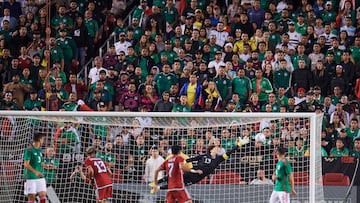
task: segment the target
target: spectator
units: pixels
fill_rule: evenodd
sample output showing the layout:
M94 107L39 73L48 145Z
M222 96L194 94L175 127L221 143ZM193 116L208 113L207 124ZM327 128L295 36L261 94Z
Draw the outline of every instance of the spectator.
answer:
M3 92L4 96L7 92L11 92L13 101L18 105L20 109L23 109L23 104L25 99L25 95L29 92L30 92L31 87L32 86L19 83L20 81L20 75L18 74L14 74L12 77L12 82L10 82L5 85L4 86Z
M10 91L8 91L4 94L2 102L0 104L1 104L0 109L3 110L20 110L20 107L14 102L13 97L13 93Z
M66 11L66 15L71 18L73 23L74 23L74 27L76 23L76 22L79 16L80 18L82 14L79 12L79 8L77 2L78 1L72 0L71 0L69 6L69 10Z
M257 93L259 96L259 100L260 104L264 104L267 100L268 94L272 92L273 92L273 88L269 80L268 79L263 77L263 73L261 69L257 69L256 71L255 69L255 74L256 78L252 79L252 91L253 93Z
M197 83L197 79L195 74L190 74L189 82L184 84L180 91L180 95L187 95L187 106L189 106L194 110L199 108L199 102L201 98L201 92L202 92L201 88L201 84Z
M313 97L313 93L312 91L308 91L306 94L305 100L299 103L295 108L296 112L314 112L317 105L321 105L315 101Z
M75 153L77 149L76 147L78 143L80 143L79 137L79 133L72 123L70 122L65 122L63 126L63 127L58 128L54 136L54 140L57 144L58 153L62 155L68 153Z
M29 110L40 111L42 106L42 104L38 97L37 93L33 88L30 92L30 97L24 101L24 110Z
M249 15L249 21L252 25L254 30L261 28L262 25L265 19L265 12L260 6L260 0L255 0L252 8L248 10L247 14Z
M113 144L110 142L108 142L105 144L104 151L101 151L96 154L96 157L100 158L105 161L105 162L109 168L110 169L114 169L116 161L114 153L112 152L113 148Z
M182 95L180 96L180 100L179 104L175 104L172 109L172 112L190 112L191 110L191 106L190 108L187 104L187 95Z
M270 145L271 141L270 135L270 131L269 127L266 127L262 129L262 132L257 133L255 136L255 142L262 142L264 146Z
M27 46L20 46L20 54L18 58L19 64L19 68L23 70L23 69L28 68L30 68L33 62L32 58L29 55L27 50Z
M338 157L347 156L349 155L349 151L348 149L344 147L344 144L342 139L338 138L336 141L336 146L331 149L330 152L329 156L332 157Z
M58 181L56 180L57 176L57 170L59 166L59 159L58 161L55 157L55 152L54 148L50 147L49 146L46 150L43 166L44 170L44 176L46 180L47 185L50 185L56 188L56 185L53 185Z
M88 94L88 87L85 85L83 80L81 79L83 78L77 78L77 76L75 73L71 73L69 78L69 82L64 85L64 89L70 94L72 92L76 93L78 98L84 100L86 95Z
M265 111L267 106L270 105L272 113L273 112L278 112L280 111L280 107L278 103L276 101L276 97L274 93L270 93L269 95L268 93L267 103L263 104L261 108L261 111Z
M57 15L52 18L51 21L51 26L54 30L58 31L60 29L72 29L73 27L73 20L67 15L66 14L66 9L67 9L65 5L60 5L57 9Z
M303 88L306 90L310 90L310 87L313 87L313 75L311 71L306 67L306 63L305 60L301 59L298 62L299 68L293 71L291 79L292 78L291 82L292 90L293 92L297 91L298 88Z
M3 17L0 18L1 26L1 30L5 30L9 29L11 30L15 30L18 25L18 23L17 18L13 17L10 12L11 12L9 8L5 8L3 11Z
M135 164L135 159L133 155L129 155L128 157L126 166L124 168L124 182L127 183L138 182L139 175L138 174L140 171Z
M172 109L174 105L171 101L170 103L169 97L170 98L169 92L165 91L164 91L162 95L162 99L159 100L155 103L154 110L152 111L157 112L170 112Z
M266 178L265 173L266 172L262 169L258 169L260 170L257 170L257 178L253 180L248 184L253 185L272 185L274 184L270 179Z
M159 74L155 76L154 80L158 89L158 93L161 94L165 91L169 91L172 84L174 84L178 82L178 80L173 73L170 72L170 66L169 64L165 64L163 67L163 71L159 73Z
M86 12L85 10L84 20L84 24L86 27L88 31L88 45L87 56L90 58L95 56L95 46L98 42L100 36L99 35L99 26L97 21L93 19L92 18L93 13L89 10L87 10Z
M359 137L358 137L354 139L354 145L353 149L350 153L349 156L355 157L359 157L360 155L360 141Z
M346 130L347 136L353 140L354 140L358 137L359 133L358 119L356 118L352 118L350 122L350 126L346 128Z
M69 95L69 100L62 105L60 110L69 111L93 111L90 107L85 104L83 100L79 99L79 101L77 95L75 92L71 92Z
M337 115L340 120L344 125L348 127L350 123L350 120L349 113L343 110L343 104L340 102L339 101L336 105L335 111L331 114L330 119L330 123L334 122L333 121L334 114L335 115Z
M137 111L139 107L140 103L140 96L137 92L136 94L136 87L134 83L130 83L128 87L128 92L124 93L121 97L119 101L119 111L123 111L127 109L128 109L131 111Z
M349 137L348 136L346 130L346 128L342 128L344 129L341 129L338 135L338 138L342 139L345 149L346 147L350 152L353 148L353 139Z
M85 65L86 55L86 50L88 49L89 45L88 46L89 38L89 33L87 28L84 23L84 18L80 15L74 19L74 28L72 31L72 37L75 42L77 48L77 52L75 54L75 58L79 63L79 67L83 67ZM76 4L76 1L71 1L70 5Z
M304 155L306 150L306 147L304 146L304 142L303 138L299 137L294 141L296 142L296 146L289 148L288 152L289 156L300 156L300 157Z
M287 70L288 64L287 66L288 62L284 59L281 59L280 64L280 69L275 72L274 75L274 81L273 85L275 90L279 90L280 88L284 88L286 93L287 92L291 89L291 72Z
M20 54L20 50L21 46L23 46L28 47L31 42L31 38L27 35L27 28L24 26L22 26L16 31L12 34L11 44L12 46L11 52L13 56L17 58Z
M158 100L158 96L155 91L154 89L153 91L153 86L149 84L147 84L143 90L140 101L141 105L144 106L151 111L154 109L154 106L157 100Z
M94 84L96 82L100 79L99 76L99 74L101 70L105 70L106 72L106 69L102 67L102 58L99 56L98 56L94 59L95 65L95 67L91 68L89 72L88 78L90 79L89 82L90 84Z
M155 144L150 150L151 157L148 159L147 160L145 166L145 175L144 173L146 183L149 183L154 181L154 173L157 168L163 163L164 159L163 157L159 156L159 151L157 146ZM164 174L160 172L158 178L158 179L162 179Z

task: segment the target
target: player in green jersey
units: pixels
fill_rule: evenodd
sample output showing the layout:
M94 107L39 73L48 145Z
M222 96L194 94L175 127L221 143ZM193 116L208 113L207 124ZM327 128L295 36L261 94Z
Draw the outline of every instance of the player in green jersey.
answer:
M272 177L272 178L275 182L275 186L270 198L269 202L272 203L290 203L290 192L292 195L296 195L296 192L294 186L294 178L292 168L289 161L286 158L286 149L281 147L280 146L277 150L277 156L278 162L277 162L275 171Z
M43 173L43 158L42 154L41 147L44 141L43 134L35 133L33 137L33 142L24 152L24 179L26 180L25 187L25 195L28 195L28 203L34 203L37 193L40 199L40 203L46 203L46 182Z

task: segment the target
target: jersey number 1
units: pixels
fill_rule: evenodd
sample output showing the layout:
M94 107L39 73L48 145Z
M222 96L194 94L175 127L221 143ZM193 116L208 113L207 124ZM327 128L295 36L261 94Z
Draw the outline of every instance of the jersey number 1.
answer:
M97 168L98 169L98 173L102 173L107 171L106 165L105 165L103 161L95 161L94 164Z

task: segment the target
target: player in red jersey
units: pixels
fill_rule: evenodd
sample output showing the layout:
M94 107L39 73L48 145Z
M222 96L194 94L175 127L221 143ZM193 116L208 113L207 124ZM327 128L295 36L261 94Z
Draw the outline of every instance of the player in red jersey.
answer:
M187 203L185 202L191 203L192 199L185 186L183 178L183 168L184 160L181 156L177 155L181 152L181 147L176 145L171 147L171 149L173 156L162 163L162 165L155 171L155 175L154 180L155 185L154 189L158 191L158 173L163 170L166 170L168 177L168 191L166 197L167 201L165 202L169 203L172 203L177 201L179 203ZM201 171L198 172L201 173Z
M96 198L97 203L107 203L108 199L112 198L112 181L110 177L111 173L110 169L108 168L106 164L102 159L98 158L96 158L96 150L94 147L91 147L87 148L86 152L88 156L84 162L84 164L87 170L87 175L92 181L95 188Z

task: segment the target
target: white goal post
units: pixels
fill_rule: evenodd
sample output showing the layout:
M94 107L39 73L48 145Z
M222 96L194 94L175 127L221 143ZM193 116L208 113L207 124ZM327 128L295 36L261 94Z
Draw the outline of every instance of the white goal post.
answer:
M290 149L296 149L297 141L302 142L303 148L293 151L289 159L295 173L302 174L296 180L296 189L299 194L291 199L300 202L319 202L324 200L322 181L321 152L321 138L322 114L308 113L188 113L140 112L76 112L0 111L0 202L20 202L26 199L23 193L23 153L25 148L29 146L34 132L39 132L44 134L46 138L43 148L44 159L52 160L47 150L51 148L55 150L54 158L57 169L49 173L49 178L53 177L57 180L49 180L49 186L54 188L52 194L53 198L59 198L61 202L94 202L94 192L91 186L78 180L71 175L77 167L81 166L85 157L84 150L87 146L95 146L99 149L97 155L109 162L114 172L113 179L113 202L164 202L166 190L155 194L149 194L148 179L149 174L145 173L147 161L150 157L150 150L156 145L159 149L160 156L166 157L167 149L171 144L179 144L190 157L207 151L206 146L220 140L220 147L225 151L231 149L238 138L245 135L250 135L251 143L236 151L211 174L198 184L187 186L195 202L267 202L274 186L270 185L253 185L252 180L256 179L258 170L264 170L266 178L270 179L276 163L273 152L278 145L273 143L278 142ZM107 152L108 143L113 146ZM289 125L295 125L292 132ZM266 134L265 130L269 130L270 134Z

